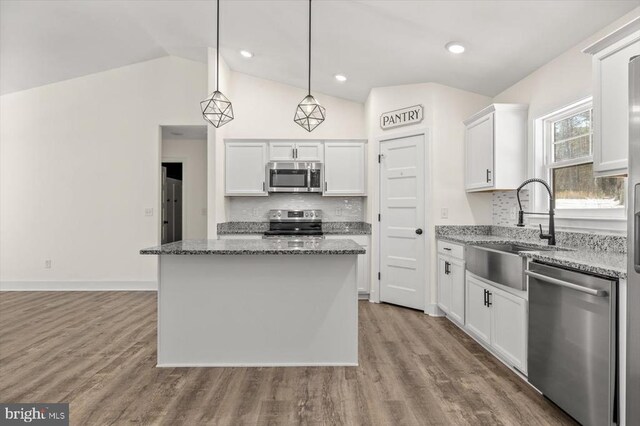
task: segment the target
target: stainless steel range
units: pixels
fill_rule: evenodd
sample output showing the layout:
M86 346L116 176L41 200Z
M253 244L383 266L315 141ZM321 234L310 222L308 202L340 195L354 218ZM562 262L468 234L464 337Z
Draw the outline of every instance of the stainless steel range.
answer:
M263 238L284 238L311 239L324 238L322 228L322 210L269 210L269 230L265 231Z

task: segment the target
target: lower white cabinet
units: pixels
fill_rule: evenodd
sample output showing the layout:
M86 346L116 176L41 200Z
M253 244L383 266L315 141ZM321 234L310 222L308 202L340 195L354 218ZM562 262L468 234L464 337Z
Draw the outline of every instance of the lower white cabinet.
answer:
M465 287L464 283L465 267L464 261L450 256L438 255L438 307L442 310L451 318L463 326L465 322Z
M466 329L480 341L488 346L507 363L526 374L527 370L527 312L528 308L526 300L482 281L471 274L466 274Z

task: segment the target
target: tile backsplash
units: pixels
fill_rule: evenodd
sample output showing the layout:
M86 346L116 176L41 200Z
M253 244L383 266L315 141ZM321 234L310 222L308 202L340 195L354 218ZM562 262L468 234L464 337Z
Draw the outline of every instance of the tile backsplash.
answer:
M272 209L322 209L325 222L361 222L365 220L365 213L366 197L324 197L319 194L276 194L265 197L228 197L227 221L256 222L267 220L268 211Z
M492 209L493 213L492 224L496 226L514 226L517 222L517 213L519 209L515 190L513 191L497 191L492 193ZM523 189L520 193L520 197L524 211L529 211L529 190Z

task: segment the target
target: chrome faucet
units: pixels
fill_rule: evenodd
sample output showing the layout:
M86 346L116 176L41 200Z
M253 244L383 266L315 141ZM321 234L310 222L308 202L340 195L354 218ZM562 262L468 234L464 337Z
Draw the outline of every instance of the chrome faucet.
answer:
M554 215L555 202L552 191L549 185L544 179L533 178L524 181L517 189L517 199L519 207L518 218L518 222L516 226L520 227L524 227L524 214L535 214L548 215L549 217L548 234L544 234L542 230L542 225L540 225L540 232L539 237L542 239L548 240L548 245L556 245ZM520 197L520 192L523 187L534 182L541 183L548 190L550 202L548 213L527 212L523 212Z

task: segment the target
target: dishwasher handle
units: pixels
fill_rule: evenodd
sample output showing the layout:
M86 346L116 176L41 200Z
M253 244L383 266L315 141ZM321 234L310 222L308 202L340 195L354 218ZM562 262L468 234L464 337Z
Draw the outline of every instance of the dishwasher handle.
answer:
M528 270L524 272L528 276L552 284L557 285L581 292L594 296L600 297L604 297L608 296L608 292L605 290L601 290L593 289L575 284L562 280L554 278L531 271Z

